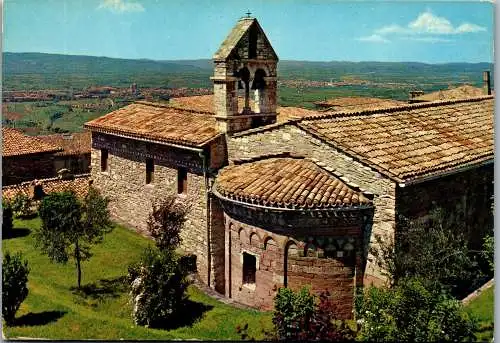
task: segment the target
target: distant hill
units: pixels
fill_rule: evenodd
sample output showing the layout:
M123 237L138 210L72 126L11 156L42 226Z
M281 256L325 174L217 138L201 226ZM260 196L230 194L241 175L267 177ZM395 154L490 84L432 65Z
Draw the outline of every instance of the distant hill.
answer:
M120 59L104 57L35 53L17 53L3 52L3 89L8 90L49 89L65 89L69 88L80 89L96 85L104 85L120 87L126 87L135 82L141 87L211 87L212 61L208 59L171 61L158 61L143 59ZM339 81L349 78L392 83L405 82L430 90L445 86L449 84L470 83L477 86L481 85L482 70L493 70L493 63L473 63L428 64L413 62L330 62L290 61L279 61L279 78L284 80Z

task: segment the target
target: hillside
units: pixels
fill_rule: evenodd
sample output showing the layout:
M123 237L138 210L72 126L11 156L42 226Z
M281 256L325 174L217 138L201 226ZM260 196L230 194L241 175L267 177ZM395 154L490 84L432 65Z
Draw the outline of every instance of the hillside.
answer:
M212 62L208 59L196 60L164 61L121 59L102 57L32 53L14 53L4 52L3 57L3 90L56 89L81 89L92 86L99 85L126 87L135 82L141 87L212 87L209 78L212 73ZM418 88L430 91L462 83L469 83L478 87L481 83L481 74L483 70L493 70L493 65L488 63L466 63L430 64L411 62L328 62L293 61L284 60L279 62L279 74L282 86L294 88L328 87L327 84L292 83L288 82L300 80L323 82L343 82L339 86L354 86L354 96L359 86L381 88L398 89L406 91L414 88Z

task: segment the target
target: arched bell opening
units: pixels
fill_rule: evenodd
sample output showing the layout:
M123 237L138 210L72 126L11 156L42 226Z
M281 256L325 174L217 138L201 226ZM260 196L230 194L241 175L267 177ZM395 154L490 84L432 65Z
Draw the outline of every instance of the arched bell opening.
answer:
M250 103L250 70L246 67L242 67L244 68L239 69L235 76L238 78L238 97L243 96L244 100L244 105L241 113L247 113L251 112ZM240 112L239 110L238 108L238 112Z
M262 69L257 69L255 73L253 82L252 83L252 90L254 90L254 113L261 113L265 109L266 101L266 80L265 82L266 72Z

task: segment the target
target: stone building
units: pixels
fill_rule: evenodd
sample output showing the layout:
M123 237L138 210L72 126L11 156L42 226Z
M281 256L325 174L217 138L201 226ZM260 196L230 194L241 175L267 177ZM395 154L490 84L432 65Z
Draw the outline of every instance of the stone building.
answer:
M89 131L83 132L57 134L38 136L36 137L45 142L62 148L62 151L56 152L54 155L54 168L57 173L62 169L66 169L73 174L80 174L89 173L90 169L91 139L91 135Z
M110 210L115 218L143 231L152 201L167 194L177 194L193 204L182 237L184 250L197 254L197 265L200 278L217 291L242 303L263 309L270 309L277 288L285 286L296 288L309 284L316 291L328 290L336 300L338 311L344 318L352 315L354 287L383 280L367 251L375 234L394 235L398 228L397 213L413 217L423 217L432 206L443 205L465 218L477 236L491 224L490 202L492 191L493 148L493 100L492 96L346 112L318 112L277 106L276 81L277 56L255 18L241 18L214 56L214 95L199 97L171 105L137 102L85 124L92 133L91 171L94 185L110 198Z
M37 138L24 135L21 131L10 128L2 128L2 184L7 185L19 183L39 178L45 178L55 176L54 167L54 154L63 150L59 146L44 142Z
M65 169L72 174L82 174L89 173L90 163L90 156L91 136L89 132L66 134L58 134L42 136L28 136L19 130L11 128L2 128L2 184L7 185L16 184L33 180L56 177L58 173L61 169Z

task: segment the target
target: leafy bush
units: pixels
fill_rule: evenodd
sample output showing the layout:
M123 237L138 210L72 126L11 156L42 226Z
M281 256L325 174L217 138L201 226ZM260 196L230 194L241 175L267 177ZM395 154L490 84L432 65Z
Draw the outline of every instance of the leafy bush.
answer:
M21 304L24 301L28 294L28 290L27 286L29 270L28 263L27 261L22 259L22 254L20 253L11 256L9 252L6 252L2 265L2 315L7 325L11 325L15 319L15 315Z
M494 236L492 235L488 235L484 238L483 245L482 255L488 264L491 271L492 273L494 270Z
M17 217L28 217L32 215L33 214L32 207L32 202L30 198L26 195L22 193L17 193L13 200L11 204L13 213Z
M188 257L180 256L172 250L167 249L162 251L153 248L149 248L144 251L141 261L135 265L129 267L128 280L131 285L131 292L132 302L134 306L132 314L134 322L138 325L144 325L150 327L168 327L169 322L173 321L177 313L183 305L187 297L186 290L190 283L188 277L189 273L194 272L192 260Z
M169 196L164 199L153 202L152 210L148 216L147 225L148 230L155 241L157 247L162 250L165 249L175 249L181 242L180 233L184 224L186 216L190 208L186 203L181 201L175 196Z
M438 282L447 287L456 298L461 298L484 282L484 273L478 262L481 256L475 252L470 250L468 246L468 241L465 235L465 224L456 220L442 209L435 208L426 219L411 220L402 216L398 217L400 228L394 238L375 235L376 244L372 245L370 252L375 256L375 261L392 285L397 284L400 279L411 277L418 277Z
M316 306L308 331L309 335L308 340L333 341L353 341L356 336L356 332L349 327L345 321L341 320L336 320L335 307L332 302L329 292L324 292L319 295L319 301Z
M174 196L170 196L163 200L156 201L148 218L148 229L155 241L156 248L147 247L140 262L129 267L128 280L131 285L131 301L134 305L132 314L135 324L152 327L168 327L172 322L187 299L186 290L190 282L188 275L196 271L196 255L182 256L176 253L175 249L180 245L181 239L180 235L189 207Z
M276 333L279 339L301 339L303 330L310 321L314 311L314 296L310 294L309 289L304 287L297 293L288 288L280 288L274 300L275 309L274 311L272 320L276 330Z
M8 200L2 199L2 215L3 219L2 224L2 231L3 235L8 236L12 233L13 225L13 213L11 204Z
M294 292L287 288L281 288L275 298L275 310L273 316L273 322L278 340L309 340L332 341L345 341L354 340L355 336L355 331L351 330L345 322L341 320L336 320L335 308L331 300L330 294L326 292L320 294L319 299L310 293L308 289L304 287L299 292Z
M417 278L407 278L401 280L393 289L387 289L370 287L365 293L361 312L362 324L358 339L369 341L412 341L429 342L474 340L474 332L476 328L476 322L465 310L460 302L452 298L438 283L425 281Z

